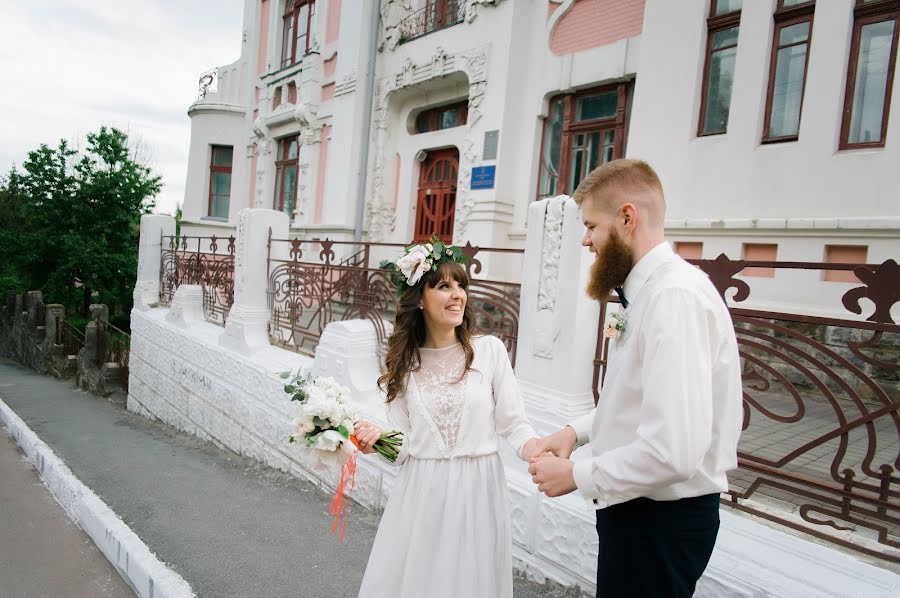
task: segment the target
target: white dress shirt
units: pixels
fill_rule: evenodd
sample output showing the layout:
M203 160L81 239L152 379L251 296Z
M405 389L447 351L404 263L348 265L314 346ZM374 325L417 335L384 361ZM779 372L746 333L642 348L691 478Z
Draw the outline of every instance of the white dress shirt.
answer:
M575 461L573 473L578 490L600 509L640 497L666 501L727 491L727 472L737 466L737 445L742 425L742 390L739 355L732 321L724 303L705 274L676 255L664 241L639 260L623 284L627 302L625 332L610 341L608 365L598 405L594 410L571 423L580 444L590 440L593 458Z

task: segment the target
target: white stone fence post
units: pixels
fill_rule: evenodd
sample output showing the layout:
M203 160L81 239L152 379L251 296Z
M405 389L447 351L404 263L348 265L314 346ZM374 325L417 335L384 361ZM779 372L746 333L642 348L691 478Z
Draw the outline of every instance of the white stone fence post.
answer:
M592 384L600 305L586 296L585 290L593 257L587 248L580 245L584 229L576 203L566 195L533 202L529 208L525 255L523 264L516 371L530 417L541 433L552 431L594 406Z
M161 236L173 236L175 232L175 220L171 216L151 214L146 214L141 216L137 277L133 293L133 300L134 308L141 311L147 310L159 302L160 280Z
M273 239L289 239L289 217L284 213L268 209L245 208L239 212L238 219L234 273L234 302L229 313L224 331L219 338L220 345L248 356L259 350L269 346L267 327L269 312L267 295L268 281L267 257L270 229Z

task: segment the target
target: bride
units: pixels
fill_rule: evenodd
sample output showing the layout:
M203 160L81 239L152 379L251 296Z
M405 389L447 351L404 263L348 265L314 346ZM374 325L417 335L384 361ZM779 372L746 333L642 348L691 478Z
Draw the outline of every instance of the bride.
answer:
M378 379L386 395L389 422L405 434L397 463L403 463L379 526L359 594L360 598L458 598L512 598L511 533L507 484L498 446L500 436L526 461L536 444L534 429L529 425L505 346L497 337L473 335L474 323L467 299L468 276L457 260L463 259L458 249L436 243L413 246L397 264L405 277L394 328L387 344L386 373ZM383 431L364 420L354 428L362 451L369 454Z

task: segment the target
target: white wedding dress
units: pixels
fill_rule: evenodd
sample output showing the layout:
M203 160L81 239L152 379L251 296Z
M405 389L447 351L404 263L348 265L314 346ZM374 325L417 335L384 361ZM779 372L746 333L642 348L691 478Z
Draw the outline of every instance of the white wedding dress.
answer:
M512 598L512 571L509 499L503 465L498 452L499 437L505 437L519 455L526 441L536 436L527 419L505 346L497 337L483 336L472 339L475 356L471 370L459 381L465 360L461 344L441 349L420 349L421 367L407 379L406 392L387 406L390 422L406 434L398 461L403 464L392 490L377 533L359 594L360 598Z

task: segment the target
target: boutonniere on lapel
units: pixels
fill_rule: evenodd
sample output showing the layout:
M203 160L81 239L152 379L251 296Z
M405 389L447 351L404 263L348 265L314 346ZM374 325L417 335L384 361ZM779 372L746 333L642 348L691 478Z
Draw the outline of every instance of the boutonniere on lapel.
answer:
M626 328L627 320L626 312L613 312L607 322L607 324L604 333L605 338L612 339L619 339L624 333Z

